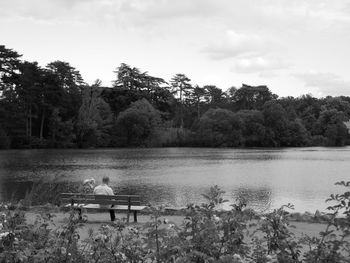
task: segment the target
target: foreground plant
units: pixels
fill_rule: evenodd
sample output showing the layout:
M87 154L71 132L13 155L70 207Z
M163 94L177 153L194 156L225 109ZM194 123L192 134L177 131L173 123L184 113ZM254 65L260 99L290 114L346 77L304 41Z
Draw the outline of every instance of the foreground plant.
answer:
M303 241L307 245L309 249L305 256L305 262L311 263L318 262L322 263L325 262L336 262L343 263L350 261L350 244L349 240L350 234L350 192L349 190L341 194L332 195L325 201L334 203L333 205L328 207L328 222L325 231L320 232L320 237L313 237L305 236ZM350 182L341 181L335 184L348 188L350 187Z
M332 195L329 200L334 204L328 208L329 212L325 217L328 221L325 231L320 232L319 237L312 237L304 236L298 239L292 232L293 227L289 221L289 211L293 206L287 205L273 211L257 219L257 215L247 208L244 200L240 200L228 211L224 211L220 208L226 201L223 197L224 192L218 187L214 185L205 196L206 202L200 205L188 205L183 223L180 227L164 218L164 207L150 207L150 221L144 224L131 225L122 220L107 224L103 224L97 231L89 230L88 238L82 240L79 235L79 229L84 223L75 210L71 210L66 222L60 227L55 226L50 213L39 214L33 224L27 224L24 212L12 205L0 205L0 262L111 262L158 263L162 262L231 263L266 263L270 262L289 263L314 263L337 262L341 263L350 262L350 191L337 195ZM350 182L339 182L341 186L350 187Z

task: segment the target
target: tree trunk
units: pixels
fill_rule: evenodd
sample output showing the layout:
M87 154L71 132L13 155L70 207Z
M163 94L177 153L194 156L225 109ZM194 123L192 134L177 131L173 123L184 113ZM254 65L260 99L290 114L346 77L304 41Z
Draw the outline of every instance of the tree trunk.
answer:
M32 105L30 105L29 114L29 138L33 137L32 136Z
M27 140L29 137L29 111L30 110L26 109L25 120L26 118L26 124L25 133Z
M39 137L41 141L43 138L43 132L44 126L45 114L46 112L44 107L42 114L40 129L40 133Z
M197 117L199 121L200 118L200 104L198 101L197 106Z
M180 127L182 130L183 126L183 107L182 92L183 90L181 86L180 87Z

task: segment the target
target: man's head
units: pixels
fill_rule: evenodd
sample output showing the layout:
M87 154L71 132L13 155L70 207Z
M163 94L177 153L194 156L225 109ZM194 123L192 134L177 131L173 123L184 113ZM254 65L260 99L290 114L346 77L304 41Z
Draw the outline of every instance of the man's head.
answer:
M104 176L102 180L103 183L108 185L110 180L108 176Z

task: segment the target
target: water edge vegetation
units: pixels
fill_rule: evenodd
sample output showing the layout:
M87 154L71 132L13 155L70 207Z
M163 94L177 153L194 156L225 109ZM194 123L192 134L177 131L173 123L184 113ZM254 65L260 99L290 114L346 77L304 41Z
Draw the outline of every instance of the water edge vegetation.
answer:
M335 262L344 263L349 261L350 257L349 223L350 213L350 182L343 182L336 183L347 188L344 193L331 195L329 201L333 202L327 215L314 215L325 222L325 230L320 232L318 236L311 236L305 235L298 237L294 234L289 211L293 206L289 204L264 215L258 215L249 209L245 209L245 204L239 199L230 211L221 211L215 208L226 201L222 198L223 191L217 186L212 187L204 196L208 201L200 205L189 204L184 211L184 218L181 225L176 225L164 218L164 207L149 207L150 220L145 224L128 225L122 220L109 224L102 224L97 231L88 230L88 238L81 239L78 230L84 223L73 209L68 214L68 219L61 226L54 226L51 213L44 211L38 214L33 224L26 222L25 211L22 204L2 204L0 208L1 212L0 221L0 258L2 262L186 262L257 262L261 263L270 262L292 263L307 262Z
M92 86L85 83L79 71L67 62L55 60L44 67L39 66L37 62L29 62L21 59L21 54L0 44L0 148L65 148L88 147L131 147L195 146L218 147L258 147L341 146L349 144L349 133L345 124L350 118L350 97L343 96L335 97L316 98L309 94L298 97L286 97L280 98L265 86L252 86L244 84L240 88L230 87L225 91L213 85L198 86L191 83L189 78L183 73L177 74L168 82L161 78L152 76L141 70L123 63L115 70L116 77L111 87L103 87L98 79Z

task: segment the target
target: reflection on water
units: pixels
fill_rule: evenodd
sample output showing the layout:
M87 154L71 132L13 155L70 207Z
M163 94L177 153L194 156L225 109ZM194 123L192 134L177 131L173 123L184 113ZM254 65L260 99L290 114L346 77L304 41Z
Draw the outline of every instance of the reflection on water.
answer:
M324 209L327 205L323 202L330 194L344 190L334 186L335 182L342 180L350 180L347 175L350 168L350 147L342 148L303 148L281 149L224 149L190 148L130 149L59 150L20 150L0 151L0 199L22 198L31 185L33 181L40 179L47 182L54 180L60 182L69 181L73 183L81 183L84 179L93 177L99 182L104 175L109 176L117 193L134 194L140 194L145 202L150 202L154 204L166 204L174 206L183 206L189 203L197 203L205 201L201 194L207 191L212 185L217 185L226 191L225 198L233 202L238 198L244 198L247 202L248 206L260 211L265 211L287 203L294 203L296 211L314 211L318 209Z
M257 211L262 212L266 212L272 208L271 205L271 190L266 188L260 188L256 189L250 188L238 188L233 194L235 200L243 200L247 205L247 206L252 208Z
M2 200L18 200L19 198L23 198L28 190L32 187L33 183L32 181L11 181L5 180L7 181L1 181L0 189L1 197Z

